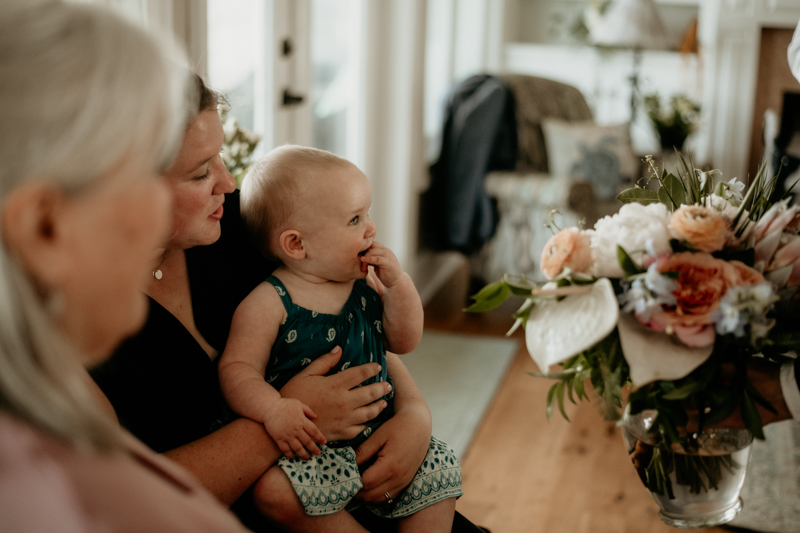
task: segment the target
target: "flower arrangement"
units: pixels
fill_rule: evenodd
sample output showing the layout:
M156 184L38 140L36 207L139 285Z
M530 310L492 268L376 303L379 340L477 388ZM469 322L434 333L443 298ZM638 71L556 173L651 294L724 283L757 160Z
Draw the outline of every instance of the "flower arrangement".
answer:
M669 105L663 106L658 94L654 93L644 96L643 102L646 113L658 135L661 148L666 151L682 150L686 139L696 130L700 110L700 106L683 95L671 96Z
M227 169L233 176L237 182L237 186L241 186L241 183L248 170L251 163L250 158L261 139L260 135L251 132L241 127L237 119L232 116L228 116L226 110L221 113L221 120L223 125L224 139L221 154L222 159Z
M718 171L702 172L680 157L678 176L659 170L649 155L647 159L656 187L634 187L617 196L623 204L617 214L599 220L593 229L566 228L557 232L546 245L541 257L541 270L547 281L539 282L509 275L479 291L468 311L482 312L496 307L513 294L524 298L511 331L524 326L527 348L542 372L535 374L556 381L547 394L548 418L556 405L566 419L564 402L590 398L587 379L597 396L600 410L608 420L620 420L625 396L630 415L648 414L651 424L647 430L664 449L691 451L702 428L718 424L738 409L749 433L764 439L758 405L774 410L748 380L747 367L754 359L777 364L787 361L783 354L800 348L800 307L795 296L800 283L800 207L790 206L787 200L769 204L776 180L766 178L763 166L744 195L744 184L736 179L721 181ZM673 494L667 478L669 468L680 469L677 477L697 491L715 488L721 474L731 463L730 457L668 466L651 459L643 468L642 480L653 492ZM691 421L698 429L686 431Z

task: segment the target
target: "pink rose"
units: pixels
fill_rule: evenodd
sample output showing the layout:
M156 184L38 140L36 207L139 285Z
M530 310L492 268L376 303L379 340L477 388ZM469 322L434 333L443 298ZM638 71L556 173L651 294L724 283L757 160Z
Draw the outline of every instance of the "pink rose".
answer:
M715 327L713 323L706 323L693 325L689 319L685 322L677 321L674 314L670 312L653 313L647 321L643 320L641 316L637 315L635 316L643 325L656 332L662 332L666 331L669 334L674 334L684 345L692 347L699 347L711 345L715 340Z
M562 230L551 238L544 247L541 258L541 271L547 279L552 279L562 273L565 268L570 268L573 272L588 273L592 267L591 244L591 239L588 234L573 227Z
M692 206L683 205L671 215L668 227L672 235L679 240L688 242L694 249L703 252L714 252L722 249L726 241L727 225L723 217L715 209L698 205Z

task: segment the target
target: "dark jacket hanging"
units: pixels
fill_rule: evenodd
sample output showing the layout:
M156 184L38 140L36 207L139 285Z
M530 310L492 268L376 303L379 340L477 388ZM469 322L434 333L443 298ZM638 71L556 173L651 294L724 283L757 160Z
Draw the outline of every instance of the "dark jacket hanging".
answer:
M467 253L477 250L494 235L497 221L496 209L484 186L484 178L490 170L514 170L517 159L517 137L513 97L507 85L495 76L483 74L470 77L455 88L448 98L439 159L431 167L431 186L423 197L423 241L438 249L458 250Z

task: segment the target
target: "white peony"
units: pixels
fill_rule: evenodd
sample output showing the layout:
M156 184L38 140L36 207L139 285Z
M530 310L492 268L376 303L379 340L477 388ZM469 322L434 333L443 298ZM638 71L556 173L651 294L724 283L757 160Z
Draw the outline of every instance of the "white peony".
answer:
M635 262L641 265L643 258L647 253L648 239L652 239L649 244L652 250L658 255L671 252L670 237L667 227L669 216L666 206L660 203L645 205L633 202L622 206L617 214L600 219L595 225L595 230L590 230L592 254L594 265L594 275L598 277L611 277L618 278L624 275L617 258L617 247L622 246Z

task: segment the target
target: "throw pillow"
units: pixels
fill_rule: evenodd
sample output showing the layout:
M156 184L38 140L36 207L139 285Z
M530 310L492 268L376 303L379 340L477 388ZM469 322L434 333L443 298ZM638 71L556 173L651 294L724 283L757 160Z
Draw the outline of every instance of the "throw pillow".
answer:
M554 119L545 119L542 123L547 151L550 175L591 182L593 186L596 197L602 200L614 199L623 181L635 179L638 169L638 161L631 148L628 124L608 125L599 125L592 122L570 122Z

